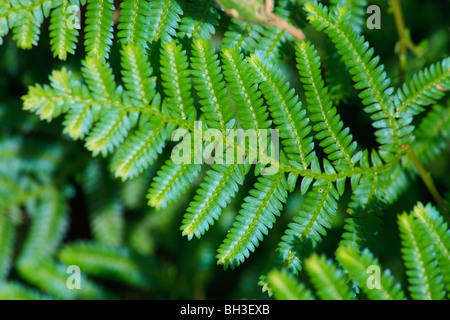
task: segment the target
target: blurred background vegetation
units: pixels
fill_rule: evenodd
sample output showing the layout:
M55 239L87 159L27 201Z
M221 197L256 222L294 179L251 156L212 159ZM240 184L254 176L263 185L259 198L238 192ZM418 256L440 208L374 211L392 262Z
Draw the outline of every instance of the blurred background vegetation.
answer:
M83 37L79 39L77 52L64 62L54 59L50 50L47 19L42 27L39 45L28 51L18 49L9 34L0 48L0 211L14 226L13 261L11 269L0 264L0 280L4 277L15 283L21 283L43 297L72 298L71 294L58 293L57 283L65 273L51 268L37 280L14 266L30 231L31 211L47 204L38 199L49 190L63 194L63 209L69 218L69 224L62 228L63 246L54 250L52 263L79 264L82 270L90 271L90 278L115 297L129 299L217 299L268 298L258 285L258 278L265 269L286 227L302 200L298 189L291 195L282 215L267 238L247 261L235 270L225 270L216 264L216 252L253 181L248 179L222 217L201 240L195 239L188 241L179 230L184 212L193 195L202 175L195 182L182 199L165 210L157 211L147 206L146 193L155 170L168 158L170 148L144 175L123 184L109 173L107 159L92 158L81 142L74 142L62 133L61 120L50 123L41 122L37 116L21 110L21 96L27 93L27 86L46 82L51 71L65 66L78 74L84 54L82 47ZM444 0L401 0L405 23L419 54L409 51L406 79L422 68L449 55L450 1ZM418 201L435 203L423 182L417 178L392 207L385 212L378 240L373 245L372 252L378 256L383 267L390 269L404 288L406 283L401 256L396 214L411 210ZM398 49L398 35L389 1L369 1L381 7L381 30L368 30L364 23L362 31L384 65L395 86L400 84ZM122 279L113 269L98 276L95 271L83 266L83 249L72 244L102 242L108 250L115 248L127 259L129 275ZM355 93L351 91L347 102L339 105L338 111L358 141L368 148L376 146L369 117L365 114ZM450 184L450 148L447 142L447 149L432 163L427 165L441 194L449 198ZM345 211L350 195L346 194L340 203L338 216L333 227L317 250L332 258L342 234ZM286 44L280 64L298 93L302 95L296 71L292 44ZM307 37L317 48L322 57L330 53L330 47L325 35L315 31L305 23L301 12L291 12L298 16ZM228 18L223 15L213 40L218 46L226 30ZM115 72L120 73L119 50L115 42L111 51L110 62ZM117 230L99 230L102 218L116 221ZM5 220L0 225L0 233L6 236L7 228ZM103 262L114 264L115 259Z

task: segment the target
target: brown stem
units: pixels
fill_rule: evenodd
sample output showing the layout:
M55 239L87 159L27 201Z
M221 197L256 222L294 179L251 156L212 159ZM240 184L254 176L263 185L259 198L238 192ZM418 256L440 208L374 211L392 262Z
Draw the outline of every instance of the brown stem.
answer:
M430 174L424 167L411 147L409 147L407 153L414 165L426 186L437 203L440 208L444 213L448 213L448 207L446 201L442 198L437 189Z
M293 36L299 41L304 40L305 36L301 29L296 28L283 19L271 12L268 13L269 17L269 24L275 25L277 27L281 29L285 30Z

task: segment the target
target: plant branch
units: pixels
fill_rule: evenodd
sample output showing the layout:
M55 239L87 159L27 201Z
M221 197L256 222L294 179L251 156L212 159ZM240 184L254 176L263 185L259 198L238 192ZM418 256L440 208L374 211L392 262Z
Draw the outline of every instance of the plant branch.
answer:
M407 153L414 165L423 181L431 194L441 209L445 214L448 214L448 207L446 202L441 196L438 191L430 174L425 168L422 164L412 148L409 146Z

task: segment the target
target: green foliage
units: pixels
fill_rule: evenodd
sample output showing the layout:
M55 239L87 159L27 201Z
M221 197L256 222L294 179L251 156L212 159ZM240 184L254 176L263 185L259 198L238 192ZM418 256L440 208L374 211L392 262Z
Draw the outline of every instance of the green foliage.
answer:
M430 299L435 300L441 300L445 297L444 283L448 272L439 270L438 260L446 268L448 264L448 255L444 256L448 250L448 239L450 231L437 210L430 205L424 206L419 202L412 212L398 215L398 225L402 241L402 254L409 284L408 288L411 299L418 300ZM323 255L319 256L315 253L305 260L305 268L319 298L326 300L358 299L383 300L402 300L406 298L399 283L395 280L390 270L386 270L379 274L381 266L379 262L367 248L360 250L341 244L336 251L336 258L341 267ZM304 283L299 283L295 276L285 270L281 272L275 269L268 274L266 289L277 299L295 299L304 300L312 298L308 287ZM434 229L427 228L422 220L433 221ZM360 290L349 286L350 281L356 281ZM440 257L437 261L434 257Z
M367 287L367 268L380 265L372 246L388 216L421 170L411 159L412 150L426 167L444 159L450 136L450 99L445 100L450 84L450 59L445 52L395 89L389 77L392 61L383 62L363 35L366 1L331 1L330 7L316 1L278 1L268 22L263 1L233 1L123 0L119 5L111 0L68 1L0 1L0 44L12 42L23 50L37 45L42 23L49 16L50 50L59 60L69 60L50 74L48 85L25 79L28 89L22 96L24 115L0 106L0 201L0 298L100 299L141 295L153 297L172 290L167 286L185 280L180 270L207 270L192 282L209 280L218 264L236 269L246 268L246 260L267 252L261 242L275 248L271 263L259 267L260 285L278 299L314 299L313 293L305 284L296 284L296 277L304 268L319 299L442 299L450 293L449 235L444 207L441 214L431 205L417 205L411 213L397 216L409 293L405 295L389 270L382 273L377 291ZM270 146L258 153L261 164L248 157L242 164L216 148L214 159L225 158L226 162L197 162L213 144L222 145L226 141L200 141L196 133L212 129L226 138L232 130L255 130L259 138L281 139L278 159ZM84 290L72 291L66 287L66 266L77 265L83 270ZM337 227L342 234L336 253L337 265L320 253L326 241L336 236ZM88 235L72 237L72 219L77 221L85 210ZM82 32L70 25L76 7L83 6ZM250 151L233 140L227 147L248 156ZM307 40L297 41L291 28L304 28ZM190 163L178 163L171 156L181 150ZM108 281L135 291L119 294ZM156 245L164 246L171 253L157 258ZM368 142L361 130L375 133L375 141ZM190 240L188 245L173 239L182 234ZM30 118L30 124L8 120ZM303 27L307 21L316 31ZM81 33L85 43L77 43ZM443 190L449 182L440 181ZM34 113L42 122L27 114ZM302 9L300 18L293 15ZM179 256L180 261L167 261Z
M313 300L314 298L309 290L305 289L304 285L296 283L294 277L290 274L284 271L274 270L269 274L268 279L271 288L273 292L274 298L281 300Z

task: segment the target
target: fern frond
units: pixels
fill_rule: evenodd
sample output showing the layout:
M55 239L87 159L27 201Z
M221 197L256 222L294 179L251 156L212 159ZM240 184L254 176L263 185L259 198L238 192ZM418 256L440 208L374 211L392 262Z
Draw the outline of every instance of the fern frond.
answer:
M277 60L281 59L281 47L283 43L287 41L287 32L274 26L268 26L262 29L261 35L254 51L263 51L265 56L266 57L272 59Z
M284 236L278 246L278 251L281 255L284 265L295 270L302 270L302 259L309 255L310 251L317 243L321 242L321 238L327 234L326 229L331 227L331 222L337 211L337 201L340 196L332 182L321 180L317 180L314 184L312 189L307 193L305 201L302 204L298 212L294 217L292 223L289 224Z
M27 268L46 260L54 254L62 240L68 225L68 220L66 204L62 194L55 189L47 189L40 197L38 205L34 208L33 212L30 212L32 221L31 226L18 260L18 265Z
M131 115L134 117L129 117L127 113L118 109L111 109L107 108L102 110L99 116L99 121L97 121L86 139L85 147L95 155L101 154L105 156L110 153L122 144L130 129L134 126L136 119L135 115Z
M378 261L368 249L365 249L361 252L354 248L340 246L335 253L338 260L347 271L350 277L359 283L363 292L364 292L370 300L404 300L404 294L399 284L396 284L394 279L389 270L385 270L380 276L380 287L375 289L371 289L367 286L368 276L367 270L371 266L377 266L381 268Z
M272 227L284 204L287 198L287 193L288 185L283 172L278 174L269 176L259 176L258 181L245 199L241 209L233 225L226 238L220 246L218 250L217 258L219 263L233 268L237 266L250 256L250 252L254 252L259 243Z
M120 3L120 14L117 29L120 30L117 34L119 43L127 44L132 43L137 45L142 48L147 49L147 43L149 24L150 1L144 0L125 0Z
M227 125L232 118L231 105L227 92L219 64L218 56L212 48L210 43L200 38L193 39L192 64L191 63L194 86L200 99L202 114L208 127L218 129L226 133Z
M445 296L444 285L438 264L433 252L434 248L429 239L420 229L420 225L415 224L412 217L405 213L398 217L399 228L402 241L402 255L407 269L408 281L410 285L408 288L413 299L418 300L440 300Z
M199 188L193 202L190 203L183 220L180 230L191 240L194 235L199 239L219 217L222 211L227 205L238 190L239 186L243 184L246 172L245 165L232 164L230 165L221 165L213 164L212 169L207 171L204 179Z
M112 97L117 88L115 80L112 69L109 63L105 63L102 60L95 57L88 57L82 61L82 66L81 70L85 81L93 97L98 100L106 100Z
M68 134L71 138L75 140L80 139L84 139L91 129L95 121L98 116L100 109L100 105L96 105L92 106L86 103L76 103L74 100L72 105L68 106L69 102L58 102L60 103L64 103L64 107L66 107L70 108L66 115L63 123L64 127L64 133Z
M118 146L122 143L129 130L135 125L136 119L136 114L130 114L118 108L112 108L106 104L102 104L97 121L86 139L86 148L95 155L100 153L104 156L110 153ZM82 70L84 78L91 93L94 98L101 101L116 97L122 93L122 87L116 87L116 85L112 71L108 63L104 64L99 58L88 57L84 61Z
M7 282L0 282L0 300L44 300L48 298L37 291L22 284L18 282L9 281Z
M238 110L238 117L241 122L240 124L243 129L253 129L257 131L261 129L267 129L270 127L271 123L267 109L263 102L260 91L258 91L255 81L247 71L249 67L248 63L245 59L243 54L241 54L236 50L225 48L222 50L223 64L223 73L229 87L232 99L235 103Z
M346 8L349 12L350 17L348 20L348 22L356 33L361 33L365 22L366 9L368 5L368 0L331 0L331 4L335 6L342 7Z
M181 193L187 190L194 179L199 173L201 169L201 165L197 164L187 164L183 163L179 164L175 164L170 158L159 170L154 178L148 193L147 197L149 205L159 209L164 208L170 203L179 197Z
M85 37L84 45L88 54L97 58L108 58L111 45L112 45L113 34L114 0L88 0L87 3L86 15Z
M126 90L125 94L129 97L130 100L137 100L136 105L149 105L153 99L156 93L155 89L156 83L156 77L152 76L153 70L144 51L140 46L133 44L123 45L121 52L122 79Z
M4 12L0 12L0 14L4 19L3 26L7 31L8 29L7 23L12 30L13 34L12 38L16 41L18 47L24 49L31 49L33 45L37 45L40 33L40 27L45 17L48 17L50 9L53 5L52 1L39 0L34 2L28 1L11 4L11 8L6 8ZM44 8L46 9L44 13ZM1 32L6 34L6 32Z
M449 295L450 291L450 231L447 223L439 213L432 205L428 204L424 206L420 203L414 207L414 209L411 214L415 219L415 223L421 225L422 232L429 240L433 246L434 251L436 254L436 258L438 262L445 285L446 290Z
M278 70L265 58L255 54L250 57L249 61L254 73L252 76L259 85L262 92L269 106L269 110L277 129L286 153L289 159L298 163L298 165L306 169L312 161L313 155L313 146L312 137L307 137L312 128L308 125L309 119L305 117L306 111L302 109L302 105L295 93L294 89L290 89L289 83L284 78Z
M450 138L450 101L447 101L447 107L439 104L434 105L421 121L415 130L415 139L411 146L422 164L427 165L448 146Z
M358 94L365 106L365 111L371 114L372 124L376 129L376 134L377 140L380 144L380 154L385 161L390 161L398 151L401 146L410 142L412 137L409 134L412 130L408 120L402 122L397 120L396 115L395 108L391 99L393 89L389 87L390 81L387 77L383 65L378 65L379 57L373 57L374 51L365 40L365 38L354 32L348 23L335 23L341 19L349 20L349 16L342 7L336 12L329 13L328 8L314 1L306 3L305 8L308 14L308 18L313 27L320 31L324 31L334 43L345 64L349 67L349 71L352 75L355 82L355 88L362 91Z
M73 244L67 245L63 247L59 254L59 258L68 265L75 265L79 266L81 270L90 276L116 280L116 281L129 284L136 287L145 288L149 286L149 278L141 271L142 267L134 257L132 252L126 247L119 247L102 244L87 242L79 242Z
M171 36L176 36L176 32L175 30L181 20L180 15L182 15L183 11L177 1L178 0L155 0L150 2L149 22L148 37L147 42L154 43L160 40L167 41L171 39Z
M353 154L357 146L355 141L352 141L352 136L349 132L349 128L342 129L343 123L335 108L332 104L328 89L324 84L323 80L320 73L320 60L314 47L308 42L302 42L296 47L297 61L297 67L305 90L305 94L308 105L308 109L311 113L310 119L317 123L312 129L318 133L314 136L321 141L320 145L328 155L328 159L333 163L337 171L346 170L354 166L352 160Z
M19 271L23 278L38 288L43 292L48 294L56 299L63 300L69 300L84 299L89 300L112 299L115 297L106 291L106 290L94 283L81 272L81 290L71 290L67 285L67 281L69 276L66 265L49 260L46 260L38 265L32 266L20 266Z
M37 113L42 120L50 121L58 116L69 107L69 102L61 97L73 92L72 91L78 83L72 78L70 73L65 70L58 72L53 72L51 76L50 75L51 86L47 85L42 86L38 85L29 88L28 96L23 97L24 103L23 109Z
M191 94L191 83L189 65L187 58L186 51L182 50L182 46L174 41L166 41L161 48L161 57L160 61L161 65L160 72L161 72L162 84L166 96L165 100L165 104L170 111L170 114L184 120L188 120L192 122L196 119L196 112Z
M179 35L183 36L185 35L189 38L201 38L207 40L211 40L211 35L215 33L215 26L217 26L221 15L213 5L213 0L193 0L188 3L179 27Z
M222 42L222 48L240 48L248 53L254 53L255 50L260 39L263 28L257 24L246 23L246 22L233 18L230 25L228 29L225 33Z
M317 295L323 300L352 300L353 298L349 288L346 283L342 270L335 267L331 260L327 260L324 255L320 256L313 254L305 262L305 268L307 271L311 280L317 291Z
M112 167L115 172L116 176L126 179L137 176L150 165L161 151L167 137L173 129L176 119L165 115L160 108L160 97L156 94L150 106L137 99L129 101L129 95L124 92L121 86L117 86L108 64L103 65L101 60L89 56L84 62L83 73L87 86L79 83L65 70L54 72L51 78L51 86L43 86L32 87L28 96L24 97L25 101L24 107L32 109L44 119L51 119L62 113L68 114L64 123L65 129L73 138L82 137L86 139L86 147L96 155L100 153L105 156L120 146L113 158ZM145 90L152 88L152 83L147 83L144 78L133 81ZM152 96L151 92L146 91L144 101ZM148 73L148 68L144 66L143 71L143 76Z
M394 101L397 114L401 117L413 116L423 111L424 107L434 103L445 95L446 91L450 90L450 56L433 65L420 71L414 75L409 83L405 83L402 87L398 89L394 97Z
M60 6L51 11L49 28L50 32L50 43L54 58L55 56L62 60L66 60L68 53L73 54L75 53L76 45L79 33L75 27L67 22L72 14L69 10L70 6L76 6L80 3L77 1L64 0L61 6Z
M117 177L119 177L123 180L133 178L140 174L154 162L162 151L166 140L170 133L170 130L164 122L158 121L158 119L147 119L147 117L141 117L138 125L134 132L128 136L112 158L111 167Z
M313 300L315 299L311 292L304 285L300 283L289 273L284 270L272 270L268 275L268 284L272 292L275 299L280 300Z

